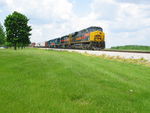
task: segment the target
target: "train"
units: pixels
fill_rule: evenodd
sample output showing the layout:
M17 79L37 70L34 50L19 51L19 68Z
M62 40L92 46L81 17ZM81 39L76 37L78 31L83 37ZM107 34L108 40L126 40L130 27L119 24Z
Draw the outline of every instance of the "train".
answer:
M88 28L69 34L61 37L56 38L40 43L35 44L35 47L41 47L58 48L62 48L66 49L64 48L71 49L84 49L91 50L100 49L104 49L105 47L105 33L104 33L102 28L101 27L97 27L93 26Z

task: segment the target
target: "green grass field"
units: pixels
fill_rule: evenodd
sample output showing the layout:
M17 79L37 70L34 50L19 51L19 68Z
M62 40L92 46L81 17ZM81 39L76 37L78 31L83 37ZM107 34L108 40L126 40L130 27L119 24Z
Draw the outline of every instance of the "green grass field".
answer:
M111 47L111 49L124 50L136 50L139 51L137 50L142 51L150 51L150 46L146 46L134 45L127 45L125 46L121 46Z
M45 50L33 49L27 49L18 51L10 50L0 50L0 113L150 113L150 68L145 66L123 62L114 61L107 59L100 58L92 56L87 56L76 53L62 52Z

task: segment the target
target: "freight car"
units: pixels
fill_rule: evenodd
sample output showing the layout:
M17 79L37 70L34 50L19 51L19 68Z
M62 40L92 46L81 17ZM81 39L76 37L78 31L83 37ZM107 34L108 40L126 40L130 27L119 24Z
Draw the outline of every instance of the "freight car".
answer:
M48 41L48 47L53 48L67 48L84 49L104 49L105 47L105 35L102 28L100 27L89 27L89 28L81 30L82 31L75 32L65 36L58 38L53 39Z
M33 42L28 46L33 47L37 46L36 45L36 44L37 43Z
M40 42L35 44L35 47L44 48L44 47L48 47L48 42L47 41L45 42Z

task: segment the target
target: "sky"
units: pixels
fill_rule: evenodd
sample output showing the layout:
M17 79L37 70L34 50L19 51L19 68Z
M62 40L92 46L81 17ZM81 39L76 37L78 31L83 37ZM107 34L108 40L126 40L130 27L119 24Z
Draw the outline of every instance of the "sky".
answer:
M150 0L0 0L0 23L3 24L6 16L16 11L24 14L30 19L28 24L32 26L32 31L31 42L41 42L66 35L73 32L78 31L91 26L97 26L102 27L105 33L106 39L106 47L108 48L113 46L130 45L146 45L150 46Z

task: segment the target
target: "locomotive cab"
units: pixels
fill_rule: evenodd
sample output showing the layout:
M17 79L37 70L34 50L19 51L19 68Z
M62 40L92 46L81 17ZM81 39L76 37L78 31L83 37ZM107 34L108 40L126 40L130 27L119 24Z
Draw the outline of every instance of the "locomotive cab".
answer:
M105 37L105 36L104 32L100 31L93 31L95 32L91 32L90 35L90 41L99 42L103 42Z

